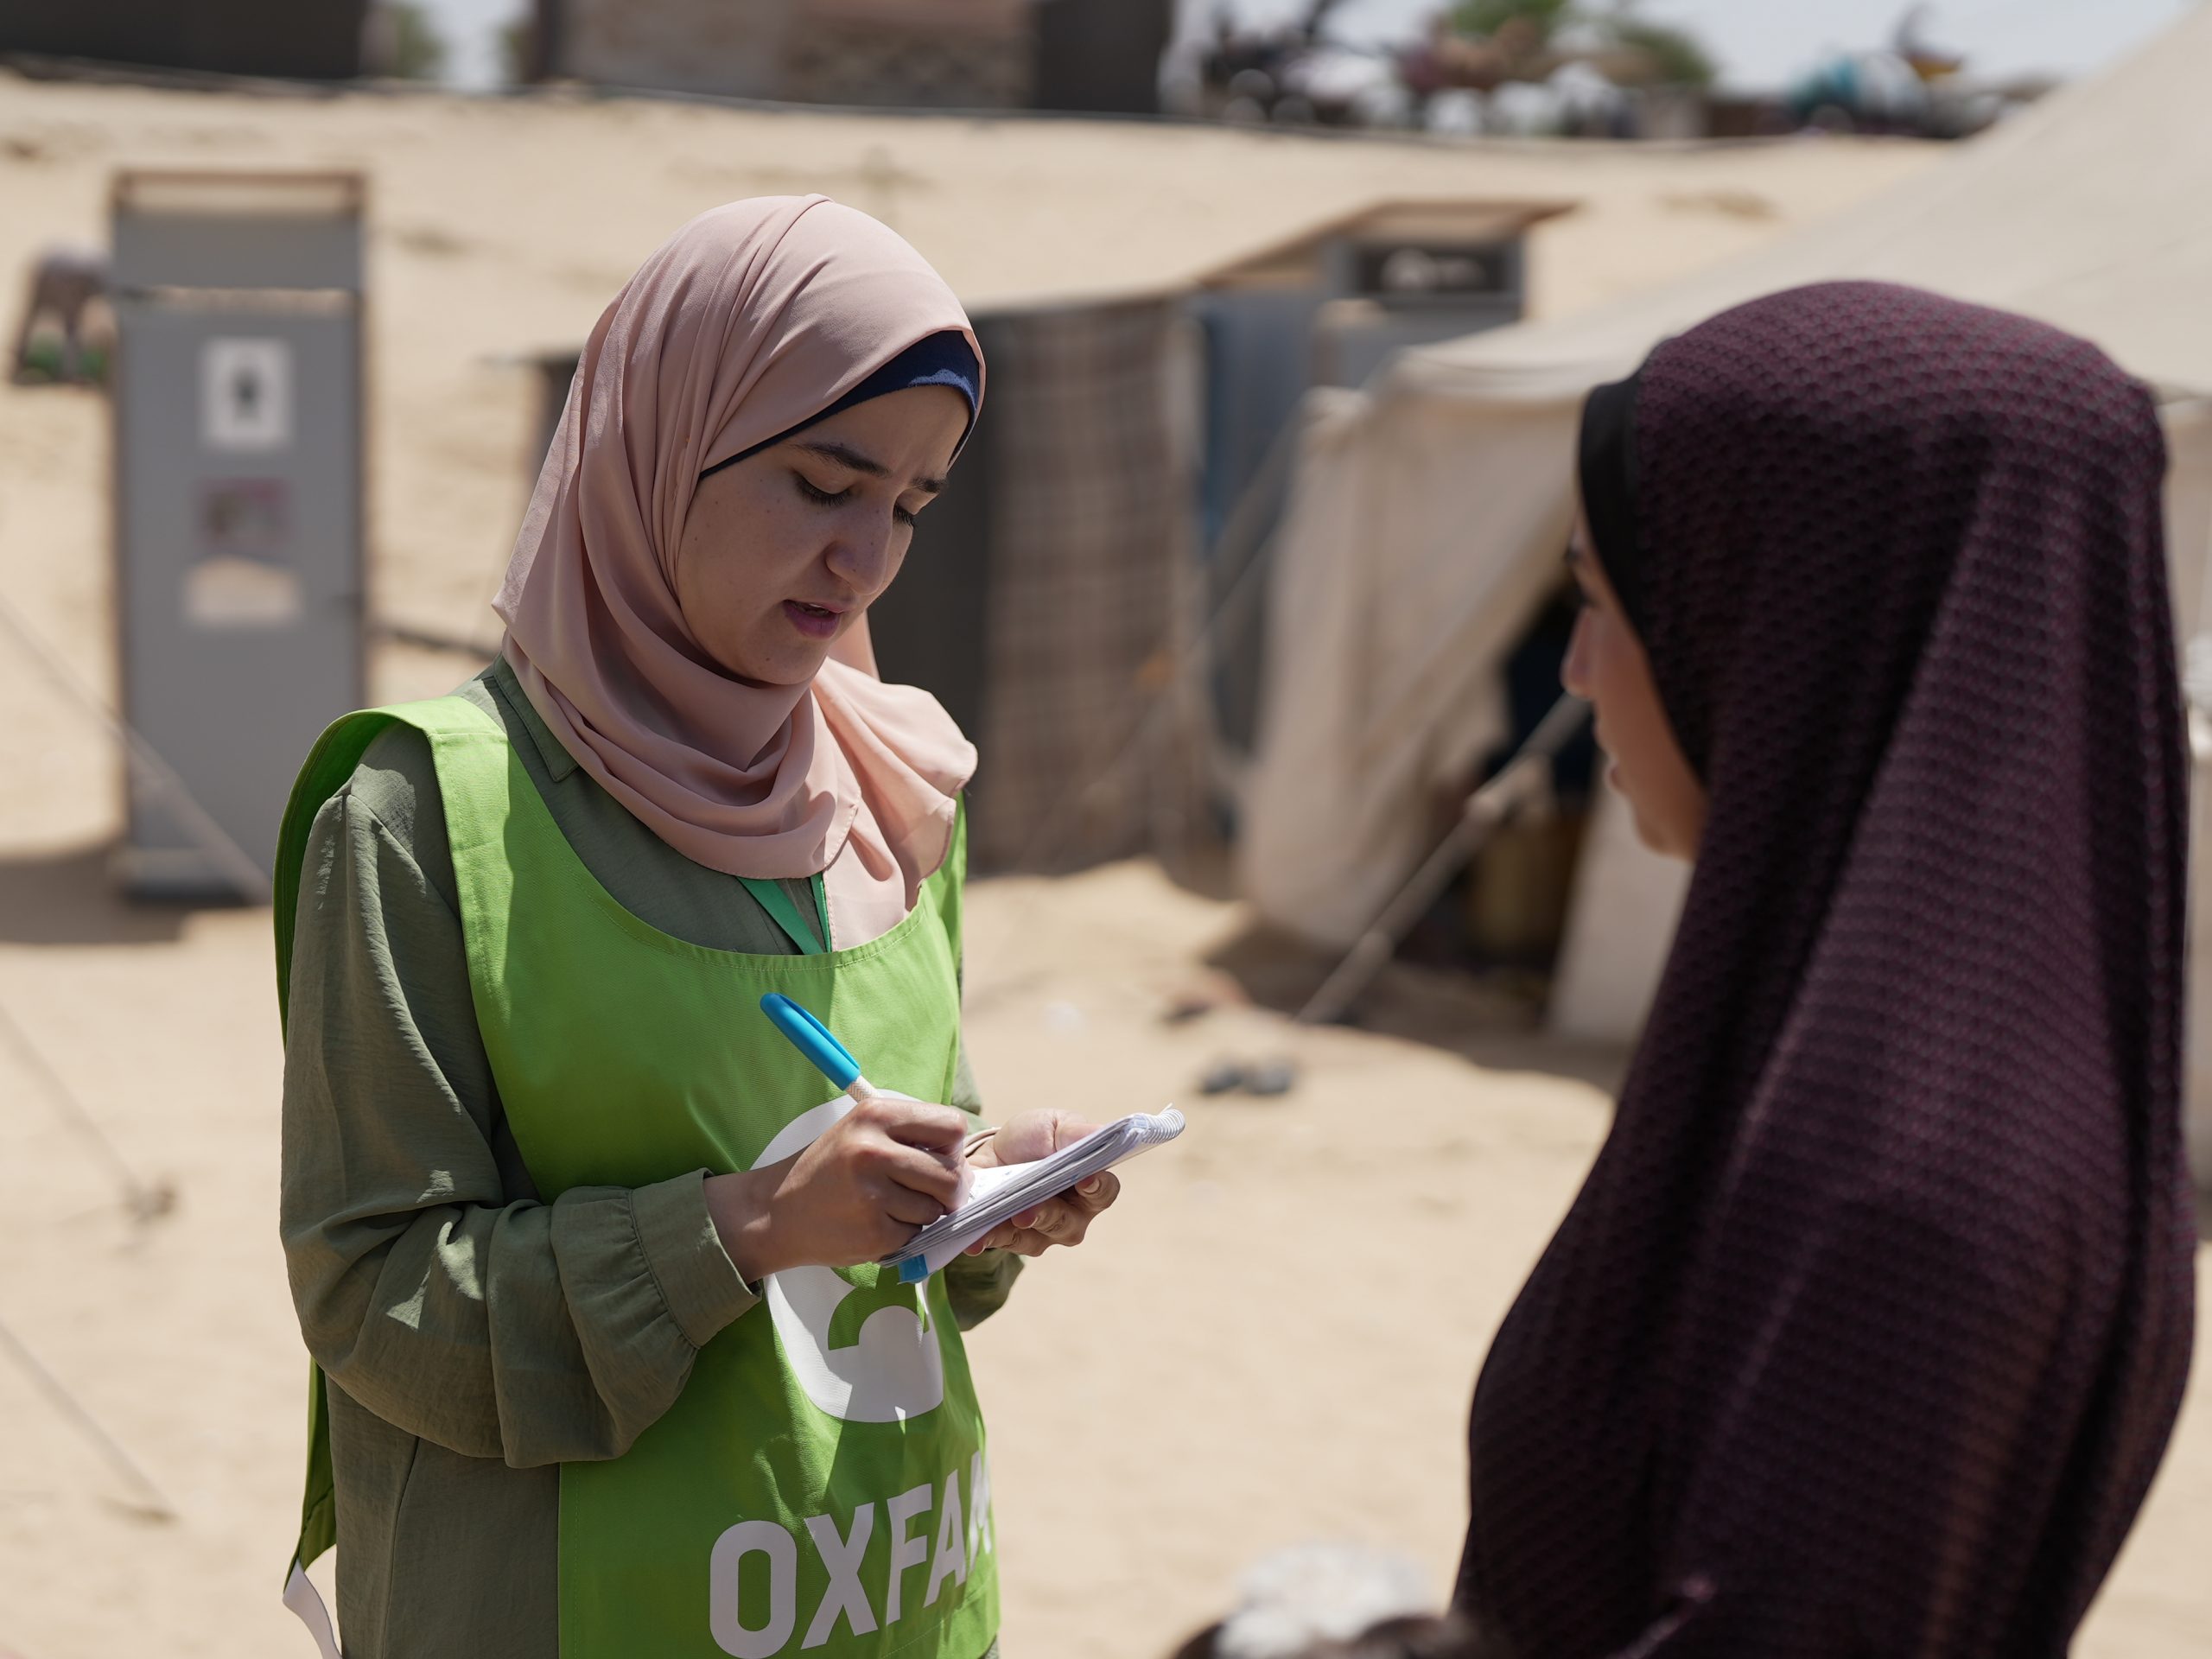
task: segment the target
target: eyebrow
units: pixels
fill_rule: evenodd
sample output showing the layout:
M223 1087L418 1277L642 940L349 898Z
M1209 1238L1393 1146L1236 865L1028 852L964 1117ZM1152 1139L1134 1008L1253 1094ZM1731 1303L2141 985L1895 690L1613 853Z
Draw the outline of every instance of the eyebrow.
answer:
M842 443L830 440L800 442L797 447L870 477L887 480L891 475L890 469L880 462ZM932 495L941 493L946 481L943 477L916 479L909 487Z

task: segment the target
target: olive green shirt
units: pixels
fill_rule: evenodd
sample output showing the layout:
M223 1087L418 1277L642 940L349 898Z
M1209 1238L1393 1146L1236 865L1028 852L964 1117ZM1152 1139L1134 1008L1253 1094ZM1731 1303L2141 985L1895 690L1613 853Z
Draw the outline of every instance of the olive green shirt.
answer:
M621 1455L678 1397L699 1347L756 1305L708 1217L701 1169L641 1189L579 1188L543 1203L519 1155L474 1019L456 887L434 761L420 732L398 725L377 736L348 783L317 812L305 853L296 929L283 1099L282 1236L305 1345L327 1375L336 1495L339 1621L350 1659L556 1659L558 1465ZM690 861L651 833L567 754L500 660L457 692L499 720L561 830L601 885L648 925L709 948L768 955L797 950L737 879ZM991 1251L947 1269L951 1306L964 1330L1004 1302L1020 1262ZM979 1106L963 1050L952 1103L973 1113ZM814 914L806 882L788 883L803 916Z

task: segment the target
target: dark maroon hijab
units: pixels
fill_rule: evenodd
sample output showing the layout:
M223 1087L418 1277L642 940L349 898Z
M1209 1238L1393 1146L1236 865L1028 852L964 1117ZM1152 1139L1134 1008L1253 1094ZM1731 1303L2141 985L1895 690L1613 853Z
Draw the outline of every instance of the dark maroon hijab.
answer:
M1597 556L1625 573L1664 708L1710 796L1709 822L1677 938L1610 1135L1583 1189L1491 1346L1471 1419L1471 1517L1459 1599L1523 1659L1593 1659L1619 1652L1756 1659L2062 1655L2141 1503L2177 1413L2190 1347L2193 1239L2178 1106L2185 836L2184 743L2161 538L2163 442L2150 396L2088 344L2021 318L1887 284L1842 283L1790 291L1734 309L1657 348L1633 387L1633 512Z

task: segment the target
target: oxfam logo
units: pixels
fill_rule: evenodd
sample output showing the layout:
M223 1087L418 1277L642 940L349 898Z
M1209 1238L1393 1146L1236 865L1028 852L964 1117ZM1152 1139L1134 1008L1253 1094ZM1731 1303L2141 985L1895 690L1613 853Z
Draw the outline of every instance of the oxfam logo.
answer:
M764 1286L765 1296L787 1363L816 1408L844 1421L897 1421L926 1413L941 1404L944 1390L942 1354L937 1332L925 1323L922 1286L899 1286L889 1268L862 1268L861 1274L875 1274L877 1283L864 1289L829 1267L801 1267L770 1274ZM755 1169L774 1164L804 1149L853 1108L851 1097L842 1096L797 1117L779 1132L756 1160Z

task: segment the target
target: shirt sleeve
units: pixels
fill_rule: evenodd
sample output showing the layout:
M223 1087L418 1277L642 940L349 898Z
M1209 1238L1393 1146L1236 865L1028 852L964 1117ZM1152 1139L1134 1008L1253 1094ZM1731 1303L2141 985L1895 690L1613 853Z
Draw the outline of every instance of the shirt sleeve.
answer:
M475 1023L458 912L409 847L348 785L317 814L306 855L296 925L284 1081L281 1227L292 1292L308 1348L334 1384L395 1427L459 1452L529 1466L620 1456L681 1394L698 1349L754 1303L707 1216L702 1170L640 1189L575 1188L547 1205L531 1191L504 1120Z

